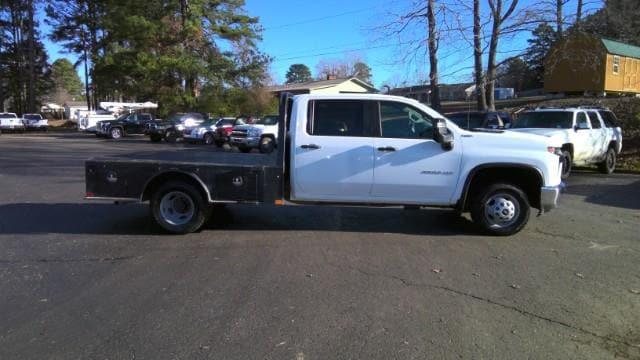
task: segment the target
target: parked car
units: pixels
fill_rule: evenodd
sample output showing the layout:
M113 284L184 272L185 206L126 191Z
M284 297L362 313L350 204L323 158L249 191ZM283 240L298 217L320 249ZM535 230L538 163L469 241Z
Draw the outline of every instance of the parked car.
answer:
M144 134L147 125L155 122L153 115L149 113L126 113L114 120L102 121L97 122L96 127L96 136L101 137L107 137L116 140L128 135L137 134Z
M25 130L24 124L21 119L17 117L16 113L0 113L0 130L5 131L21 132Z
M216 129L214 136L214 142L217 147L222 147L226 143L230 143L230 137L234 127L245 124L245 118L240 117L230 121L226 121L220 124Z
M252 124L247 124L235 126L233 128L230 137L230 144L238 147L239 150L243 152L249 152L255 148L259 149L261 153L269 153L273 152L277 144L278 123L279 115L270 115L258 120L257 120Z
M464 129L484 128L491 129L498 129L509 128L512 123L512 117L506 112L499 112L491 111L487 112L475 111L470 111L468 112L460 112L445 114L446 117L460 127Z
M201 124L206 120L206 116L200 113L193 112L191 113L176 113L169 116L166 121L159 121L149 124L145 132L150 138L152 142L161 142L163 139L168 142L176 142L178 139L183 138L184 134L189 133Z
M116 116L110 113L89 113L79 119L78 126L78 130L83 132L96 133L98 128L96 126L99 121L111 121L116 119Z
M570 174L573 165L583 166L581 165L597 164L600 171L606 174L610 174L615 170L616 162L616 157L622 150L622 131L616 124L616 117L609 109L590 107L569 107L567 108L541 108L521 113L511 129L518 132L541 135L552 138L561 143L563 166L562 179L567 178Z
M85 164L87 199L139 202L150 201L151 217L165 231L182 234L198 231L209 218L214 204L227 203L294 205L430 206L455 209L459 212L470 212L472 220L482 231L494 235L512 235L524 228L534 207L544 214L556 206L561 186L561 162L556 148L561 145L551 138L512 131L469 131L462 129L425 105L408 98L376 94L292 95L284 93L280 99L279 139L289 138L290 142L277 148L277 156L248 156L233 153L169 151L89 160Z
M40 114L23 114L22 121L24 125L27 130L37 130L48 131L49 124L47 119L43 118Z
M202 123L197 127L190 132L184 134L184 140L193 143L201 142L207 145L212 145L214 142L214 134L218 126L222 126L225 124L232 124L235 120L235 118L221 118L217 120L208 120Z

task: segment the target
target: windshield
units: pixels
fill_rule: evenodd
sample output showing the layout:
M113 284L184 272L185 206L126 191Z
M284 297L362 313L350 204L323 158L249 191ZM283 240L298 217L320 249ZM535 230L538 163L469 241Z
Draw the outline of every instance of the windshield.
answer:
M267 116L255 122L255 124L262 125L276 125L278 122L278 116Z
M468 129L479 128L483 127L484 119L484 115L480 114L468 113L470 114L464 113L454 114L448 116L448 119L454 122L455 124L464 129Z
M180 118L186 114L183 113L177 113L169 116L167 120L170 122L178 122L182 119Z
M11 118L16 118L16 115L14 114L0 114L0 118L6 118L4 119Z
M123 114L117 118L118 121L122 121L126 120L126 118L131 114L127 113L124 113L126 114Z
M216 126L220 127L223 126L230 126L234 124L235 120L236 119L220 119L216 124Z
M519 116L512 128L545 128L568 129L572 127L573 123L573 113L569 111L541 111L537 112L525 112Z
M24 119L29 120L40 120L43 118L40 115L36 114L25 114L23 117Z
M218 124L212 120L206 120L199 125L201 127L209 127L215 124Z

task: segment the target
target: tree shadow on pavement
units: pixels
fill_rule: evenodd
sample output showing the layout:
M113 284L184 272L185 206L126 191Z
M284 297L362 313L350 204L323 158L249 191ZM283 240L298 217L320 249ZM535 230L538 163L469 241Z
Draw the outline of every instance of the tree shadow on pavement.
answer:
M233 205L216 208L211 219L204 227L204 231L215 229L234 231L260 230L265 231L326 231L388 233L443 236L470 234L478 233L469 221L450 210L429 209L425 210L406 210L395 208L368 208L321 206L295 206L289 207ZM151 235L162 234L149 217L148 206L139 204L119 205L96 203L85 204L63 203L55 204L37 203L0 204L0 234L29 234L50 233L73 234L134 235Z
M640 209L640 180L630 184L613 185L599 184L586 184L572 185L568 186L566 192L574 195L585 196L585 201L591 203L601 205L637 210Z

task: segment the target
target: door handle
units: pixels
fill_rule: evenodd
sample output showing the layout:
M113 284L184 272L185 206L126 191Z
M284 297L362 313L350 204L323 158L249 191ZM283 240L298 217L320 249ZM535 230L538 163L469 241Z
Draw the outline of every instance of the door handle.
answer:
M397 150L393 147L389 146L385 147L381 147L377 148L378 151L383 152L393 152Z
M300 147L303 149L311 149L316 150L314 149L319 149L322 148L318 145L314 144L307 144Z

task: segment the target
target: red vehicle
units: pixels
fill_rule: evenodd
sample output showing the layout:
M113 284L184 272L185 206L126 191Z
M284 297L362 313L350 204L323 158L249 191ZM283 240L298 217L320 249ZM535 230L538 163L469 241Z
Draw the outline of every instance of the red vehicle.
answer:
M214 134L214 141L216 146L220 147L229 142L232 131L234 126L239 125L245 125L245 119L241 117L239 118L222 118L217 126L216 130Z

